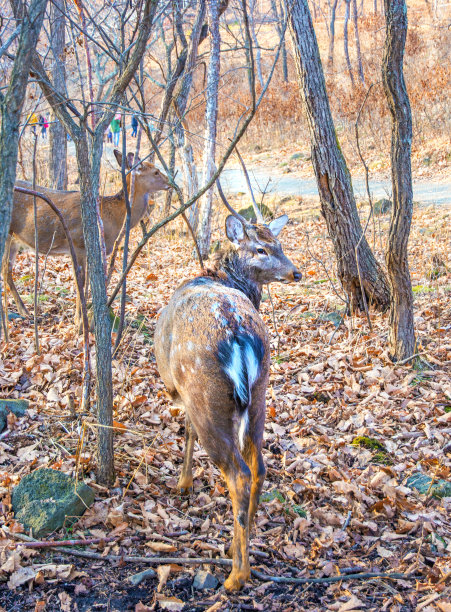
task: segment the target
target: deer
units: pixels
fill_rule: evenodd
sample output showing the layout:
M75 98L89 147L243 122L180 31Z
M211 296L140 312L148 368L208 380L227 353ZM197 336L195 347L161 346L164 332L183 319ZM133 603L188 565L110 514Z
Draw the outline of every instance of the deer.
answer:
M13 279L13 269L16 256L21 245L33 249L35 242L34 215L33 196L15 191L14 196L11 225L3 259L2 268L3 277L11 292L19 313L22 317L28 317L29 313L18 292ZM132 206L131 217L131 228L136 226L154 204L148 197L158 191L170 189L168 178L150 162L141 162L138 157L135 162L133 152L126 156L125 167L130 170L134 168L127 176L127 185ZM59 191L37 186L36 190L49 197L60 211L64 217L73 241L78 264L81 270L81 281L85 283L86 255L81 216L80 191ZM69 246L60 221L50 208L47 203L37 198L36 203L39 253L57 256L70 253ZM124 191L120 190L117 194L101 197L100 202L101 215L103 222L106 251L107 255L111 253L124 223L126 212ZM77 290L76 323L79 319L81 309L79 296ZM119 166L122 167L122 154L115 148L114 153ZM31 183L24 181L17 181L15 186L31 188ZM131 192L131 178L134 173L133 198Z
M200 276L180 284L159 317L154 334L154 349L158 371L172 400L183 404L185 411L185 455L177 487L181 494L190 494L193 488L193 453L195 441L199 440L224 478L231 498L234 518L234 532L231 549L232 569L224 584L226 590L239 590L250 577L249 554L249 533L253 523L266 473L262 452L262 443L266 412L265 398L270 366L270 346L266 327L258 311L264 284L298 282L303 276L296 266L285 254L277 237L289 219L284 215L266 224L260 212L255 224L248 222L229 205L217 182L219 192L231 214L225 219L225 233L231 245L216 254L211 268L207 268Z

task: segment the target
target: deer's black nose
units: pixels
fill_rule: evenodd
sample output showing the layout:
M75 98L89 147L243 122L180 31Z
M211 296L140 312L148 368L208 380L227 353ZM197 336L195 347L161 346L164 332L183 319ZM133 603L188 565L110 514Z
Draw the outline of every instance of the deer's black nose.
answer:
M299 282L302 278L302 274L298 271L297 271L293 273L293 278L295 282Z

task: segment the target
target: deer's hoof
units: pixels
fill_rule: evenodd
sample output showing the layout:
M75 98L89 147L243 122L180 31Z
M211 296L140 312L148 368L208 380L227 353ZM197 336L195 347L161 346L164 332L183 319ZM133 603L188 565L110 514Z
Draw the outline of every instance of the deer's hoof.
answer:
M243 571L238 570L238 571L233 570L229 576L224 583L224 586L227 591L236 591L241 589L249 578L250 576L250 571Z
M193 482L192 478L180 477L177 487L180 492L181 495L191 495L193 492Z

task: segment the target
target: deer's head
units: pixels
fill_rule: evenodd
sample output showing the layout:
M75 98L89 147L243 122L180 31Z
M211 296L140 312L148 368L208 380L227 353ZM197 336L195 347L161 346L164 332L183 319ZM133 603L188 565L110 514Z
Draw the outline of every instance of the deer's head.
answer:
M267 284L273 282L296 282L301 280L302 274L294 264L287 258L277 237L288 221L287 214L272 221L267 225L262 223L252 224L246 222L236 214L226 217L226 235L238 252L240 259L244 260L251 279L259 285Z
M138 157L135 161L134 153L128 153L125 166L127 171L134 168L133 172L135 175L135 190L137 187L141 193L151 194L161 190L166 190L170 187L168 178L153 164L146 161L142 162ZM122 153L115 148L114 152L116 159L120 167L122 167Z

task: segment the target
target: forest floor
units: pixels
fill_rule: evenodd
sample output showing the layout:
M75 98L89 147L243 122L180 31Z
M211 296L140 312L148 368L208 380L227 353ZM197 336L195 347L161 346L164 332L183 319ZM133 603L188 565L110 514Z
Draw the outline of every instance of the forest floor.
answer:
M81 387L82 343L73 326L74 284L68 259L49 259L41 292L39 326L41 356L35 353L33 323L16 318L10 322L10 342L0 348L0 397L24 397L32 402L25 418L8 420L9 429L0 437L0 490L3 527L0 531L0 604L5 611L172 610L300 610L449 612L451 563L451 499L422 494L405 484L407 478L418 471L436 480L451 480L451 312L450 209L437 207L415 208L410 251L420 363L393 366L387 351L388 314L371 313L372 331L364 316L346 317L334 270L332 249L315 201L285 198L271 203L292 219L280 237L286 253L305 275L301 284L271 286L275 326L269 296L264 296L261 311L271 335L272 361L268 394L264 454L268 472L251 542L251 566L270 576L324 578L352 573L395 572L406 574L404 580L366 578L332 583L294 585L253 578L241 593L228 595L222 587L228 568L213 565L187 566L182 557L224 558L233 527L231 502L220 475L200 447L196 445L194 493L189 499L177 494L176 484L184 449L184 412L170 404L157 371L152 348L153 329L160 311L178 283L199 273L191 256L192 244L176 232L159 233L129 275L126 332L113 366L117 481L111 491L98 486L94 481L96 416L69 410L72 396L77 410ZM57 540L85 537L118 538L82 549L102 554L103 559L85 559L55 550L27 548L13 536L23 530L11 514L10 491L26 474L39 467L51 467L73 475L78 457L81 477L96 490L96 501L79 521L52 535ZM15 273L22 295L32 295L34 257L26 252L18 257ZM389 216L380 216L369 227L369 242L380 257L385 247ZM110 556L176 556L181 562L162 566L111 560ZM210 571L220 582L216 589L205 591L193 589L193 578L201 568ZM134 587L128 578L152 566L158 575ZM223 217L214 219L214 240L222 238ZM81 454L76 451L83 435Z

